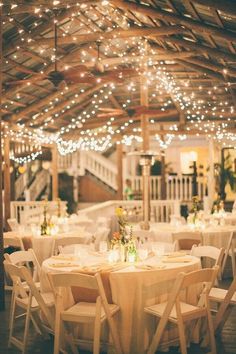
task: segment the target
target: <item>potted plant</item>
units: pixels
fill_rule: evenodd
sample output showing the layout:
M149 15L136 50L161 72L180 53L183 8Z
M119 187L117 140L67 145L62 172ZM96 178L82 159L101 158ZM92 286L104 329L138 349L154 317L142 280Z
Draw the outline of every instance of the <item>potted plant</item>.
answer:
M236 191L236 175L232 168L232 162L230 154L228 152L228 154L224 159L222 155L221 163L214 163L216 182L216 188L220 197L221 201L226 199L226 195L225 188L228 182L230 186L232 191Z

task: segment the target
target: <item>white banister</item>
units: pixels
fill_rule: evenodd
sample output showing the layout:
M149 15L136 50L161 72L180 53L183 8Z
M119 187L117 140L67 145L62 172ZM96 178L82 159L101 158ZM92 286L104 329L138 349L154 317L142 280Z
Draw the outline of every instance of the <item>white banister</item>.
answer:
M101 216L111 217L115 215L115 208L121 206L127 210L131 210L135 208L139 210L142 214L142 200L114 200L109 202L99 203L99 204L79 211L78 214L81 215L86 214L90 218L94 220ZM180 201L176 200L151 200L151 221L158 222L170 222L170 214L180 215Z
M15 198L16 200L21 196L24 191L25 187L25 178L24 174L22 174L16 179L15 184Z
M75 175L75 169L77 169L78 173L77 175L84 175L86 170L88 171L103 182L117 191L117 168L115 164L107 158L97 152L91 151L82 151L78 152L75 152L66 156L60 156L59 161L59 170L65 170L70 174ZM192 198L193 177L184 175L166 175L166 191L167 199L172 200L190 201ZM159 200L161 197L161 176L150 176L150 191L152 200ZM142 176L124 176L124 181L126 177L130 179L134 194L140 195L142 191ZM206 177L198 177L198 194L200 199L203 200L203 198L206 194L207 186L207 182Z
M45 188L46 186L50 184L50 174L48 170L43 169L38 173L37 173L36 177L32 184L30 186L25 192L25 195L26 201L31 201L36 200L36 199L39 195Z
M40 222L40 218L42 217L43 213L43 209L45 205L45 201L33 201L29 202L19 201L12 201L11 204L11 218L15 218L20 224L29 224L33 222ZM56 201L48 201L47 204L47 211L49 215L57 215L58 207L58 202ZM61 200L60 205L61 214L65 216L67 206L67 202L66 201L62 201Z

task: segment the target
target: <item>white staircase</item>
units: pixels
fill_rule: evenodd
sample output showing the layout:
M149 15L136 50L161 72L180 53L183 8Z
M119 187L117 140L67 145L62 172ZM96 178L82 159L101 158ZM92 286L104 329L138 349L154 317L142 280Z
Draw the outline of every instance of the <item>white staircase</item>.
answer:
M79 151L68 155L59 157L59 172L66 172L71 175L76 176L84 176L87 170L89 172L114 190L117 191L117 177L118 171L116 165L107 158L97 152L89 151L84 151L80 152ZM184 175L166 175L166 198L169 200L178 200L187 202L192 200L192 191L193 177ZM152 200L161 200L161 176L150 176L150 191ZM131 180L133 190L139 194L141 194L142 188L142 176L124 176L124 182L127 177ZM203 200L207 189L207 177L197 177L198 189L198 195L201 200Z
M117 169L116 165L107 158L103 157L100 153L89 151L85 151L79 152L79 151L72 154L69 154L65 156L60 156L58 161L59 165L59 172L66 172L71 175L75 175L77 173L78 176L83 176L87 171L104 183L111 188L116 191L117 189Z
M43 169L37 173L35 179L28 189L25 190L25 200L28 201L35 201L40 194L41 194L44 189L50 185L50 174L48 170Z
M15 200L18 200L20 198L24 191L26 183L26 178L25 178L26 173L22 174L20 174L16 180L15 183L15 188L14 186L15 194Z

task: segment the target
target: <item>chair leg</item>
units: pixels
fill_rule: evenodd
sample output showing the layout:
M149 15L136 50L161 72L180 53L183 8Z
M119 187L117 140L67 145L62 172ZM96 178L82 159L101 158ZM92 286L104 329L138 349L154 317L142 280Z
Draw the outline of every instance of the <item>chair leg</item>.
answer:
M10 347L11 343L12 336L13 336L14 320L15 316L14 318L16 305L15 293L14 293L12 301L12 306L10 315L9 328L10 329L9 336L8 346Z
M177 324L178 326L179 336L180 344L181 354L187 354L186 340L185 333L185 328L182 318L178 318Z
M96 316L94 324L94 332L93 349L93 354L99 354L100 350L100 343L101 327L101 322L100 318L97 317L99 316Z
M216 354L216 346L214 332L214 327L212 318L210 310L209 303L206 310L207 310L207 318L209 330L209 335L211 348L211 352L212 354Z
M150 345L147 351L147 354L154 354L156 351L160 342L161 338L167 322L166 319L161 318L156 330Z
M233 277L235 276L236 270L235 254L233 251L232 251L231 259L232 263L232 267Z
M59 318L57 319L56 319L55 323L55 327L54 344L54 352L52 353L56 354L59 354L60 342L61 323L61 319Z
M25 326L23 340L23 347L22 354L25 354L26 353L26 349L27 345L28 335L30 320L30 311L31 313L30 304L27 308L25 323Z
M218 334L222 331L223 328L225 323L229 316L232 310L232 306L229 305L227 308L223 309L223 304L221 308L221 305L216 315L215 322L215 333Z
M109 327L110 331L109 331L111 335L112 341L115 348L116 354L122 354L122 351L120 342L118 334L116 330L115 324L114 322L114 318L112 317L108 319L107 319L109 323Z

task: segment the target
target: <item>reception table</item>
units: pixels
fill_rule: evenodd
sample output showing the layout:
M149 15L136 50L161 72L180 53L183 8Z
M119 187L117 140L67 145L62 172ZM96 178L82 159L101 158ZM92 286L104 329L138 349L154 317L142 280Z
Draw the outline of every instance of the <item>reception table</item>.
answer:
M231 225L227 225L207 226L200 228L196 228L194 229L192 225L174 225L170 223L150 223L150 241L172 243L172 234L178 232L187 232L200 231L202 234L202 241L203 245L209 245L214 246L219 248L223 247L226 248L230 237L231 233L236 230L236 226ZM140 234L140 228L137 223L134 227L134 236L136 229Z
M12 232L12 231L4 233L4 236L16 237L20 237L22 239L25 250L32 248L34 251L40 264L46 259L52 256L54 244L55 239L67 237L80 236L84 244L88 244L91 240L92 234L86 231L81 231L77 230L77 231L70 232L60 233L56 235L34 236L29 232L24 232L20 233L16 232Z
M80 255L61 255L45 260L42 265L41 283L42 291L50 291L50 286L47 275L50 272L89 272L90 274L99 271L106 273L105 279L109 279L110 293L113 302L119 305L120 309L116 320L122 348L124 353L140 354L144 352L150 339L150 334L154 332L155 328L152 318L144 314L143 308L153 302L165 301L170 291L179 272L189 272L200 268L200 262L198 258L185 255L176 254L159 257L155 256L150 257L141 263L120 263L109 264L106 259L106 255L97 254L91 251L86 247L81 247ZM154 293L146 296L145 287L154 280L158 283ZM167 330L164 339L176 338L176 330ZM191 291L189 295L192 303L197 303L197 290ZM73 298L71 293L66 300L71 306L73 303ZM107 283L103 285L107 288ZM153 295L151 300L150 295Z

